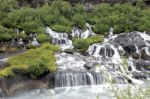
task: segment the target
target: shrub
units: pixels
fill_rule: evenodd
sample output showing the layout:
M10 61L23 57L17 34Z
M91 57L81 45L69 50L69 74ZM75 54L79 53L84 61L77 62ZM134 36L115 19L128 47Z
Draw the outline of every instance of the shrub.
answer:
M89 45L96 43L98 43L102 42L104 37L101 35L96 35L98 36L93 36L86 39L85 38L86 42L88 42Z
M89 46L95 43L99 43L103 41L103 36L99 35L95 36L93 36L86 39L78 38L74 38L73 40L73 44L75 48L76 49L77 49L82 52L87 50Z
M82 52L86 50L88 47L89 46L87 42L85 42L85 39L80 39L78 38L74 40L73 44L75 48L76 49L77 49Z
M39 34L37 38L37 39L40 43L49 42L51 41L49 40L51 40L49 36L45 34Z
M71 21L72 21L74 25L78 26L80 28L84 28L86 22L84 16L81 14L76 14L72 17Z
M16 34L12 29L8 29L2 26L0 26L0 41L6 41L10 40L14 38L16 38Z
M1 4L0 2L0 20L1 22L3 18L7 16L7 14L13 10L18 8L18 2L15 0L0 0Z
M59 24L55 24L50 27L55 31L59 32L63 32L70 33L72 28L71 26Z
M43 74L43 73L48 71L48 68L46 62L47 62L45 58L38 58L33 62L31 62L28 66L27 71L31 76L32 77L37 77Z

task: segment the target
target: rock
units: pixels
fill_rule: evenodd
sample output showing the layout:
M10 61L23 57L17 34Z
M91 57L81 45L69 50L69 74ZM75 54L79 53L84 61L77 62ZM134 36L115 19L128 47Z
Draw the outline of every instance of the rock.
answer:
M94 67L89 64L85 64L84 67L84 68L88 69L92 69Z
M110 47L108 46L104 47L106 48L102 47L99 53L101 56L105 57L105 55L109 57L112 57L114 54L114 50Z
M82 52L80 53L84 56L89 56L89 53L87 52Z
M0 89L0 99L4 97L4 94L1 88Z
M3 78L0 78L0 99L4 96L4 94L2 88L2 84Z
M133 53L132 56L134 59L139 59L140 57L141 56L137 53Z
M149 56L143 48L141 51L141 59L148 60L150 60L150 54ZM149 52L150 52L150 51L149 50Z
M63 51L70 54L74 54L75 52L75 50L73 49L66 49Z
M98 64L99 63L94 62L96 63L86 63L84 66L84 68L89 69L95 68Z
M142 71L150 71L150 61L146 61L141 59L140 60L136 60L135 65L137 70Z
M138 32L132 32L130 33L126 33L120 34L113 40L115 44L121 46L119 45L123 46L123 48L128 54L135 53L135 52L143 47L147 46L146 45L144 40Z
M36 79L33 79L28 76L20 75L16 75L13 77L4 78L0 79L0 86L1 84L0 88L2 91L1 90L0 94L4 95L2 94L5 93L5 96L10 96L17 92L17 91L21 91L35 89L48 88L49 82L49 78L48 80L49 76L48 78L49 75L47 75L40 77Z
M142 73L133 72L132 75L133 73L133 78L140 79L146 79L147 78L145 73L140 72Z
M4 62L0 61L0 69L1 69L8 66L8 64Z

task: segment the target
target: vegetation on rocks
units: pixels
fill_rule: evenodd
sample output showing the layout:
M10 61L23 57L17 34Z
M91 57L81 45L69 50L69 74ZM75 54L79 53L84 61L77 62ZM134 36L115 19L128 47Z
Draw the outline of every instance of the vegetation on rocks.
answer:
M103 36L101 35L95 35L97 36L90 37L86 39L78 38L73 38L73 44L75 48L76 49L82 52L87 50L89 46L95 43L99 43L103 41Z
M33 49L31 49L19 55L15 56L12 57L8 59L7 63L9 64L9 67L7 67L2 70L0 70L0 76L4 76L5 77L13 75L13 70L16 69L22 71L23 71L27 74L30 74L32 78L33 77L37 77L41 75L46 72L52 72L56 70L55 60L54 53L55 52L59 50L59 47L46 43L44 44L39 48Z

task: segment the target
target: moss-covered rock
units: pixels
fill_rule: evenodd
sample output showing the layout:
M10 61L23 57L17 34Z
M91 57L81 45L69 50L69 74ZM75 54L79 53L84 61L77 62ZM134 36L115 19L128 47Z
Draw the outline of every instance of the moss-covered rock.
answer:
M45 43L47 44L43 44L40 48L32 49L29 50L23 53L16 56L11 57L7 62L9 65L9 67L5 68L2 70L0 70L0 76L5 76L3 77L11 76L13 73L13 69L17 69L25 72L28 74L32 75L33 78L33 76L36 77L42 75L43 73L48 71L51 72L55 71L56 70L56 66L55 62L56 60L54 56L54 52L58 51L59 49L59 47Z
M95 43L99 43L102 42L104 37L101 35L96 35L98 36L93 36L86 39L78 38L73 38L73 44L75 48L76 49L80 51L81 52L83 52L87 50L89 46Z

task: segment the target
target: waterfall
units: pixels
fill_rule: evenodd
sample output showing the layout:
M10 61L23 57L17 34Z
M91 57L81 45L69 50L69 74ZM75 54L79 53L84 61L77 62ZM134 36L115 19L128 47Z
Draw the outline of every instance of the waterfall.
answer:
M73 86L89 85L94 85L101 84L103 83L105 78L104 78L102 73L98 73L92 72L81 70L66 70L64 71L59 71L55 74L54 79L55 83L54 81L54 86L57 87Z
M74 27L72 31L72 37L76 37L85 39L93 35L97 35L92 31L92 27L94 27L88 23L86 23L86 28L87 28L84 32L80 29L78 27Z
M62 50L69 49L73 49L72 41L70 40L69 39L67 33L58 33L54 31L48 27L46 27L46 32L52 39L52 43L55 44L60 45L60 46Z

